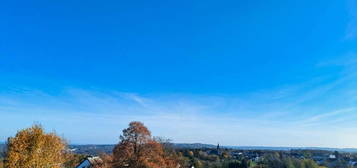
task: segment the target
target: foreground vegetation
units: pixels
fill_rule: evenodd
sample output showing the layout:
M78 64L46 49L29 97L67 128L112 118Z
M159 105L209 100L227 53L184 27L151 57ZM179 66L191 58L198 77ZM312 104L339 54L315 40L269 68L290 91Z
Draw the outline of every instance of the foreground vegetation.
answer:
M175 148L168 140L161 138L153 138L148 128L141 122L131 122L128 128L124 129L119 142L114 148L111 153L98 153L104 164L99 165L98 168L122 168L126 167L135 168L189 168L193 167L198 168L328 168L354 168L353 164L346 161L357 159L357 156L344 154L334 153L335 158L331 159L323 159L330 154L322 151L255 151L244 151L221 148L218 145L216 149L208 148ZM19 131L16 136L8 139L5 152L1 153L0 158L0 168L73 168L87 157L83 154L77 154L70 150L65 141L54 133L46 133L40 125L35 125L29 128Z

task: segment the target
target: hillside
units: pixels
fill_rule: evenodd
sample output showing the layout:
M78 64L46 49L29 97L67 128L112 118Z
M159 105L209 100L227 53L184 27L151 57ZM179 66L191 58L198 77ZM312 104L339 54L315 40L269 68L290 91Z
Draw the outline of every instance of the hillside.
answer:
M350 153L357 153L357 149L355 148L332 148L310 147L275 147L255 146L221 146L221 148L231 149L242 150L258 150L279 151L300 150L313 150L334 151ZM70 145L70 150L71 148L74 153L83 154L94 155L100 153L111 153L114 147L114 144L100 145L91 144L89 145ZM194 143L175 143L174 142L173 147L179 149L214 149L218 146L210 144Z

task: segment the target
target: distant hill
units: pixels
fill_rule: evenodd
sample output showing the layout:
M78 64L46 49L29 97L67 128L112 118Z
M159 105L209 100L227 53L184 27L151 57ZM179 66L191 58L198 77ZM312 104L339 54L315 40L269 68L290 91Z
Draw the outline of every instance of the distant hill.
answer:
M221 148L233 149L242 150L270 150L279 151L300 150L318 150L333 151L344 152L353 153L357 153L357 149L355 148L333 148L311 147L277 147L255 146L221 146ZM97 155L101 153L111 153L115 145L114 144L100 145L92 144L88 144L90 145L69 145L69 147L74 153L90 155ZM210 144L194 143L174 143L173 146L174 148L199 149L207 148L210 149L214 149L218 146ZM5 147L5 144L1 143L0 144L0 152L1 154Z
M357 148L333 148L315 147L276 147L258 146L225 146L223 147L233 149L250 150L272 150L281 151L298 150L320 150L331 151L346 152L353 153L357 153Z
M100 145L90 144L88 145L69 145L70 149L75 153L82 154L95 155L99 153L111 153L115 145L114 144ZM173 144L174 149L175 148L188 148L193 149L212 148L212 149L217 147L215 145L196 143L191 143L193 144L185 143L177 143Z
M218 146L216 145L209 144L195 143L175 143L172 145L176 148L183 148L198 149L206 148L213 149L214 149Z
M357 148L334 148L314 147L279 147L259 146L221 146L221 148L233 149L242 150L269 150L280 151L299 150L316 150L335 151L342 152L357 153ZM214 149L218 146L216 145L209 144L193 143L176 143L175 142L174 147L179 148L189 148L193 149L206 148L210 148Z
M279 151L300 150L318 150L333 151L344 152L353 153L357 153L357 149L355 148L333 148L311 147L276 147L254 146L221 146L221 148L233 149L242 150L268 150ZM111 153L115 145L111 144L107 144L109 145L70 145L70 147L75 153L84 154L95 155L99 153ZM210 144L194 143L174 143L173 146L175 148L196 149L204 149L202 148L214 149L218 146Z
M93 144L89 145L69 145L69 147L74 153L81 154L92 155L96 155L102 153L110 153L112 152L115 145L111 144L105 145L98 145Z
M5 149L5 144L4 143L0 143L0 158L4 157L3 154L3 153Z

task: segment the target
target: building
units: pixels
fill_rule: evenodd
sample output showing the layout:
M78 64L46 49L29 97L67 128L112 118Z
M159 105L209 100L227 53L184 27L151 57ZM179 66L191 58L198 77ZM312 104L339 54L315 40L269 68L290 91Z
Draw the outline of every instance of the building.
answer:
M329 157L329 159L336 159L337 158L336 155L332 154L330 154Z
M78 166L75 167L77 168L102 168L104 164L103 160L99 157L88 157L82 161Z

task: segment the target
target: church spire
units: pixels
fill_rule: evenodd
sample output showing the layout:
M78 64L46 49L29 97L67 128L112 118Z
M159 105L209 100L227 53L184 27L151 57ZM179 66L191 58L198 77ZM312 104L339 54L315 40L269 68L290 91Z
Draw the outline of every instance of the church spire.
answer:
M217 155L221 155L220 146L218 142L216 151Z

